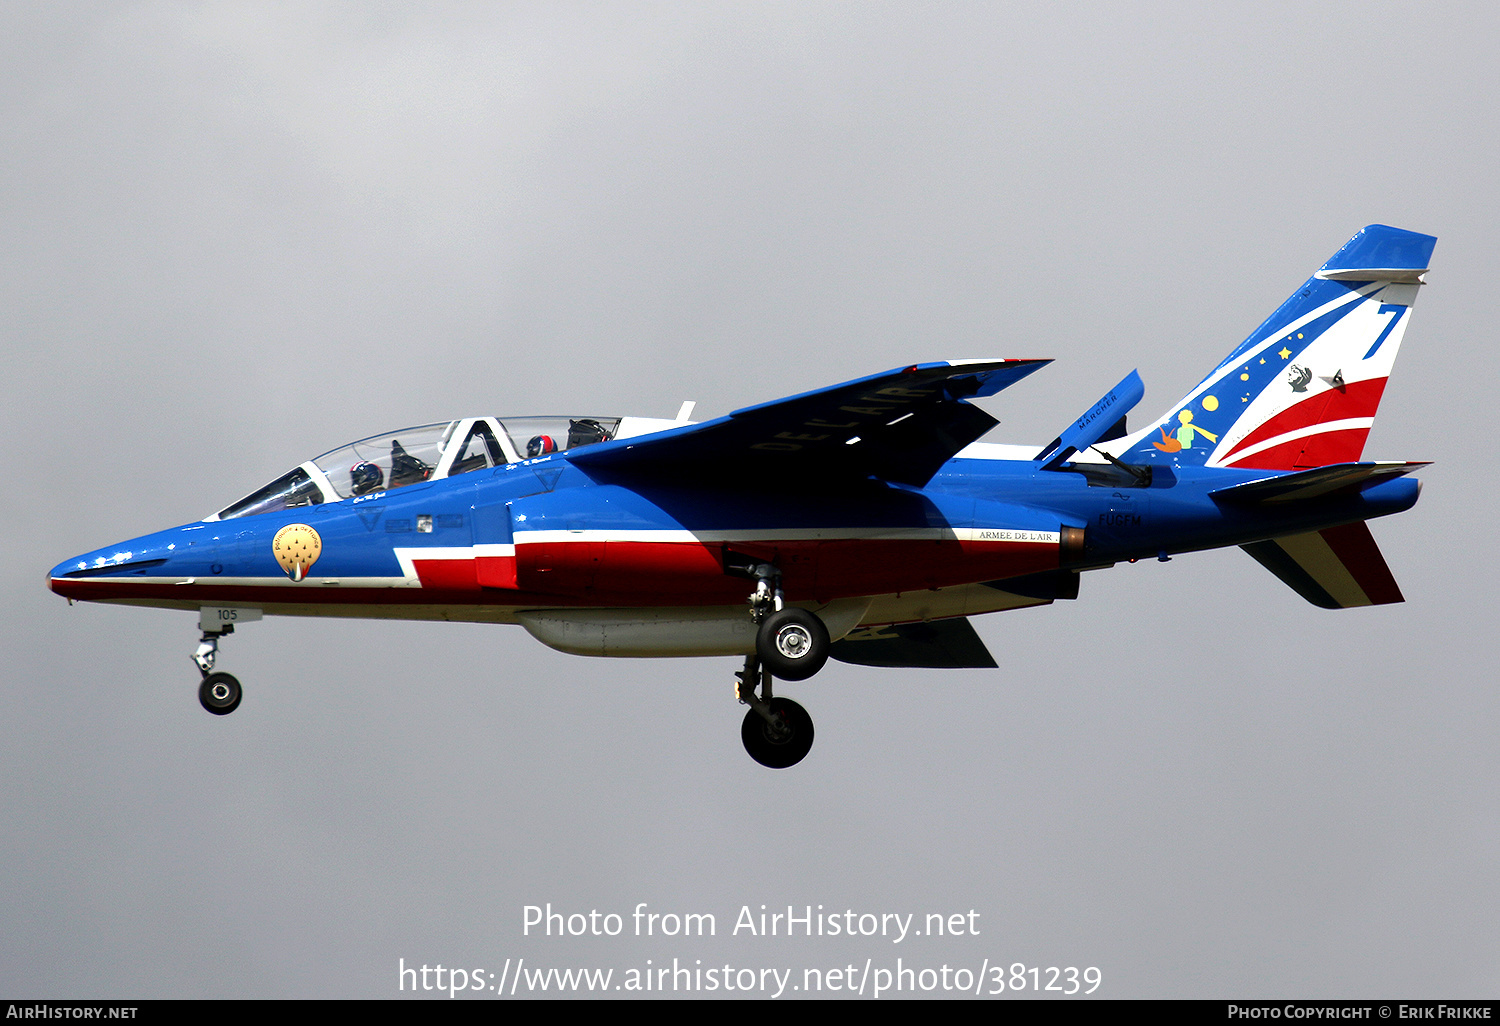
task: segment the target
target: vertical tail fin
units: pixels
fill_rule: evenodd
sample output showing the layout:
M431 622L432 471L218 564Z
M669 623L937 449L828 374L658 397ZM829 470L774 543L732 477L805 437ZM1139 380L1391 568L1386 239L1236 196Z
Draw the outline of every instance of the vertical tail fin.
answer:
M1359 460L1436 240L1432 237L1379 224L1362 229L1209 375L1145 431L1130 436L1119 449L1124 462L1294 470Z

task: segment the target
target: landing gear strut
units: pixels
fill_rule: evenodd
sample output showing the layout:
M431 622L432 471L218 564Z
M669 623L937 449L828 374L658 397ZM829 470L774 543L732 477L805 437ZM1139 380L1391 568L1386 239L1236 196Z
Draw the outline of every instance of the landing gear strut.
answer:
M215 715L227 715L238 707L242 698L242 689L238 679L227 673L213 671L218 652L218 642L221 637L233 633L235 624L261 619L262 614L260 610L205 607L200 610L200 627L203 633L198 646L192 657L202 676L198 694L199 700L204 709Z
M757 625L756 653L746 657L744 669L737 674L737 699L750 706L742 723L742 741L752 759L769 768L787 768L800 762L810 751L815 735L811 717L799 703L772 695L772 676L791 681L806 680L818 672L827 661L830 644L828 631L816 613L785 606L778 569L767 564L758 564L751 573L757 585L749 600L751 617Z
M238 707L242 698L242 689L237 679L228 673L212 672L217 655L219 638L233 632L233 624L225 624L214 630L205 629L197 649L192 657L203 678L198 693L199 700L204 709L215 715L227 715Z

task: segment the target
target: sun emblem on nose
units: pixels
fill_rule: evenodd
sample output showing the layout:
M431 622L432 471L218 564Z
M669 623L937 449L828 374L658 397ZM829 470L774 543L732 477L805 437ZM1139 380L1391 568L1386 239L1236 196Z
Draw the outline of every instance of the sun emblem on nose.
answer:
M306 524L290 524L280 529L273 538L272 548L277 562L294 583L302 581L320 556L322 547L321 538L315 529Z

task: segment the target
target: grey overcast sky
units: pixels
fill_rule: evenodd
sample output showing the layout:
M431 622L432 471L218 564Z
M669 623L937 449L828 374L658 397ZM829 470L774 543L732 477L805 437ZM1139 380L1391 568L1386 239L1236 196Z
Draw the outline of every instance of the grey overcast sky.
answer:
M1486 3L214 3L18 3L0 5L0 422L19 448L0 505L0 866L0 996L401 997L400 961L492 973L523 957L528 967L661 968L893 968L1098 967L1103 997L1489 996L1500 993L1500 701L1494 681L1495 557L1473 537L1493 516L1496 346L1479 308L1495 296L1499 13ZM1045 355L1057 363L993 400L997 441L1043 442L1134 366L1148 383L1142 416L1180 396L1360 227L1378 221L1439 236L1433 267L1365 455L1435 461L1416 509L1373 525L1407 603L1334 613L1313 608L1236 549L1087 574L1079 600L977 620L999 671L884 671L834 664L790 693L817 719L817 746L795 771L764 772L741 749L730 659L598 661L548 651L515 627L266 619L227 639L220 663L246 683L244 706L220 720L197 706L192 615L67 603L43 589L44 571L68 555L204 516L316 453L381 430L467 415L571 412L668 416L694 398L700 417L922 359ZM742 907L884 914L977 913L977 936L766 938L732 930ZM624 915L620 937L524 935L524 907ZM630 912L713 914L714 937L634 937Z

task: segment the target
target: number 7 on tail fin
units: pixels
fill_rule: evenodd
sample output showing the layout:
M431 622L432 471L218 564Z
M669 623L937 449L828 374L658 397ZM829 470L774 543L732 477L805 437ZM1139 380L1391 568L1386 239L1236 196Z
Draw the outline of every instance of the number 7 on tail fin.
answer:
M1157 421L1125 441L1119 455L1124 462L1294 471L1359 460L1436 242L1434 237L1382 225L1371 225L1361 230L1220 364Z

